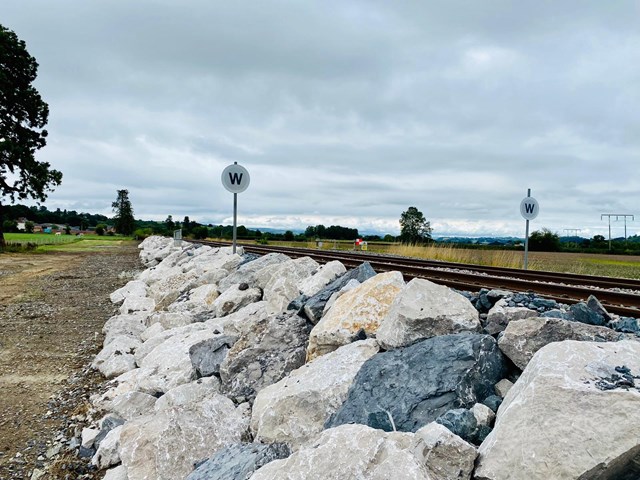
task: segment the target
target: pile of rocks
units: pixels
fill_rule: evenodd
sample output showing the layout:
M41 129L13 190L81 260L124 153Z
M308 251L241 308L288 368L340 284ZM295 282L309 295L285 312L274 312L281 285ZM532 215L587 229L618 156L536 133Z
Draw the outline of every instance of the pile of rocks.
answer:
M399 272L375 273L367 263L348 272L339 261L321 266L310 258L292 259L276 253L257 258L223 248L187 244L176 248L170 239L150 237L140 245L145 271L110 297L121 309L104 325L104 347L92 363L108 380L103 391L92 398L94 425L82 432L80 453L105 472L105 479L255 479L301 478L434 479L637 478L640 452L640 382L640 344L637 340L637 320L610 316L595 298L572 308L529 295L503 291L457 292L418 278L406 283Z

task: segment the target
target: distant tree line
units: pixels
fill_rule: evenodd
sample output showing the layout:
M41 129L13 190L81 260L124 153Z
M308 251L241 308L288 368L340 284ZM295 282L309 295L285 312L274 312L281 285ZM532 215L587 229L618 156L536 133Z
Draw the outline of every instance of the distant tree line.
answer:
M84 230L90 227L95 227L99 224L106 224L111 221L107 216L98 214L80 213L74 210L62 210L58 208L54 211L50 211L44 206L28 206L18 204L14 205L4 205L5 222L10 222L10 227L15 228L18 219L25 218L31 222L37 224L43 224L47 223L59 225L64 225L77 226Z

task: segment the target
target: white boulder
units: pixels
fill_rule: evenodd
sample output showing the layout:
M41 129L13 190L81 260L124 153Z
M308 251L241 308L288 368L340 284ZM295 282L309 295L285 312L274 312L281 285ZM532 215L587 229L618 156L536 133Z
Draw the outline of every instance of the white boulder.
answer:
M375 335L382 321L386 316L392 303L405 284L401 273L396 271L378 274L369 279L356 288L345 293L339 298L331 308L312 329L307 350L307 359L311 360L334 350L340 346L350 343L361 329L368 335Z
M418 340L444 335L466 332L479 332L481 328L478 312L468 299L448 287L436 284L424 279L414 278L405 286L395 298L376 333L376 337L383 348L390 349L409 345Z
M295 446L304 443L322 430L325 422L342 404L347 396L348 390L363 363L379 351L376 341L370 339L349 344L300 367L278 382L263 389L256 396L253 407L251 427L257 441L269 443L276 442L284 442Z

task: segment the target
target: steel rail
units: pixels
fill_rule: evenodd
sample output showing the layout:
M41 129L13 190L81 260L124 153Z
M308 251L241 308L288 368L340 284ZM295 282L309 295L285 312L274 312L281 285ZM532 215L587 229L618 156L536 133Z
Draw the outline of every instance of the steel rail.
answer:
M623 289L640 290L640 282L627 281L610 277L599 277L513 269L490 268L474 265L446 262L446 267L439 262L393 256L339 251L324 251L305 248L242 245L246 253L265 254L278 251L294 258L308 256L322 264L337 259L350 269L366 261L378 272L397 270L402 272L406 279L422 278L460 290L477 291L483 288L492 289L497 288L523 292L532 292L547 298L553 299L561 303L571 304L586 300L590 295L595 295L609 312L632 317L640 317L640 294L611 290L612 288ZM201 243L216 246L229 246L224 242L197 241Z

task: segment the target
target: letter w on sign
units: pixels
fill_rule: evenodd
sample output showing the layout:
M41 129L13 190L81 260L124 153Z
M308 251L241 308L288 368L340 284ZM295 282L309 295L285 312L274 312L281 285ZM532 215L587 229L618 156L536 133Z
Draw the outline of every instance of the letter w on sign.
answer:
M229 178L232 185L240 185L242 181L243 173L231 172L229 172Z

